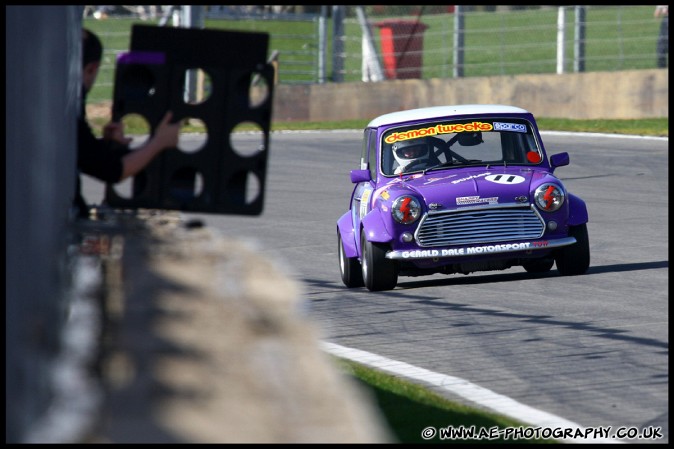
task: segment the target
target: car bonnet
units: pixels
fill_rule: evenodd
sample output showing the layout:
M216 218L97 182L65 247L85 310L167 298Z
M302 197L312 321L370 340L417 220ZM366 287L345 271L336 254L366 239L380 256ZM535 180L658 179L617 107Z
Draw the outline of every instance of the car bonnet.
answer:
M502 167L476 167L469 169L436 171L423 174L417 174L399 178L399 186L413 190L429 205L446 210L466 206L523 203L529 201L529 196L533 183L538 184L547 175L544 171L521 167Z

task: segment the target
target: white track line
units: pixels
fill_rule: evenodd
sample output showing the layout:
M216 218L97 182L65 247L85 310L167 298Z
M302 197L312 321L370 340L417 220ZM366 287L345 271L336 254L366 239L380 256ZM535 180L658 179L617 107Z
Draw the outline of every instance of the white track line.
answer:
M492 410L500 414L537 427L553 429L580 429L584 432L585 428L576 423L518 402L513 399L490 390L460 378L433 372L428 370L361 350L350 348L327 342L321 342L322 349L332 355L352 361L413 380L420 381L445 390ZM589 437L585 439L564 439L563 441L573 443L623 443L619 440L610 438L595 438Z

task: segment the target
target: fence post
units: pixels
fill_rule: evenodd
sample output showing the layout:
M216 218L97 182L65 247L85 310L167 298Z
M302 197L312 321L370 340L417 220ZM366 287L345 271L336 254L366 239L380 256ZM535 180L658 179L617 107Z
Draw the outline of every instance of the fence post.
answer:
M380 81L384 80L384 77L381 65L378 59L371 30L366 17L364 10L362 6L357 6L356 11L363 35L363 81Z
M344 6L334 5L332 10L333 18L333 44L332 46L333 72L332 78L333 82L343 82L344 58L344 44L343 40L344 36Z
M574 72L585 72L585 38L586 22L585 24L586 11L584 6L575 6L574 48Z
M185 86L186 102L191 103L195 103L200 101L203 94L203 72L195 70L190 70L186 73ZM182 7L180 14L181 15L180 24L182 27L204 29L204 6L199 6L187 5Z
M564 74L565 50L565 7L561 5L558 9L557 34L557 63L556 74Z
M455 5L454 22L454 28L453 51L454 57L453 78L459 78L464 76L464 50L465 22L463 12L463 7L459 5Z
M327 47L327 6L323 5L321 7L318 25L318 64L318 84L324 84L326 80L326 71L325 66Z

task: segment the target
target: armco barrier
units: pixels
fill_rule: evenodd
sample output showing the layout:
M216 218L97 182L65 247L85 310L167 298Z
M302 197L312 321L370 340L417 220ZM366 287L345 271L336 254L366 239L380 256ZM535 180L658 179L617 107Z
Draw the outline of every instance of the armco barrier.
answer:
M539 117L579 119L632 119L668 117L668 68L630 71L532 75L418 80L417 79L391 80L373 83L338 83L307 85L278 85L275 92L273 115L274 121L334 121L352 119L370 119L382 114L405 109L453 104L507 104L525 108Z

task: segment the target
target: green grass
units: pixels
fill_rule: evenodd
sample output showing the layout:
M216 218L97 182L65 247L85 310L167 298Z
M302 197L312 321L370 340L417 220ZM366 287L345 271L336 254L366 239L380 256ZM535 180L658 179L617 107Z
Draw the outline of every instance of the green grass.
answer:
M563 131L643 135L652 136L668 136L668 118L623 120L582 120L547 118L541 118L537 120L539 129L549 131ZM309 130L332 129L362 129L368 124L369 120L348 120L332 122L316 122L312 123L306 122L272 122L272 130Z
M643 119L623 120L582 120L551 118L541 118L537 120L539 129L553 131L569 131L584 132L625 134L651 136L668 136L668 118Z
M466 406L449 400L419 385L344 359L337 359L338 367L354 378L361 387L372 397L393 437L400 443L511 443L515 442L525 444L557 443L556 440L533 439L529 440L523 439L504 438L501 432L499 439L470 439L442 440L436 435L433 439L426 440L421 437L422 430L431 427L438 429L450 426L454 428L474 426L476 431L488 432L495 427L501 430L507 428L532 427L512 419Z
M565 131L603 133L628 134L650 136L668 136L668 118L623 120L582 120L547 118L541 118L537 120L539 128L546 131ZM347 120L343 121L323 122L272 122L272 131L285 130L311 130L334 129L362 129L368 124L369 120ZM125 132L130 135L137 134L144 135L148 132L146 123L135 116L131 116L125 122ZM92 126L100 134L100 130L107 120L100 118L92 120ZM190 125L182 128L182 132L204 132L203 127Z

